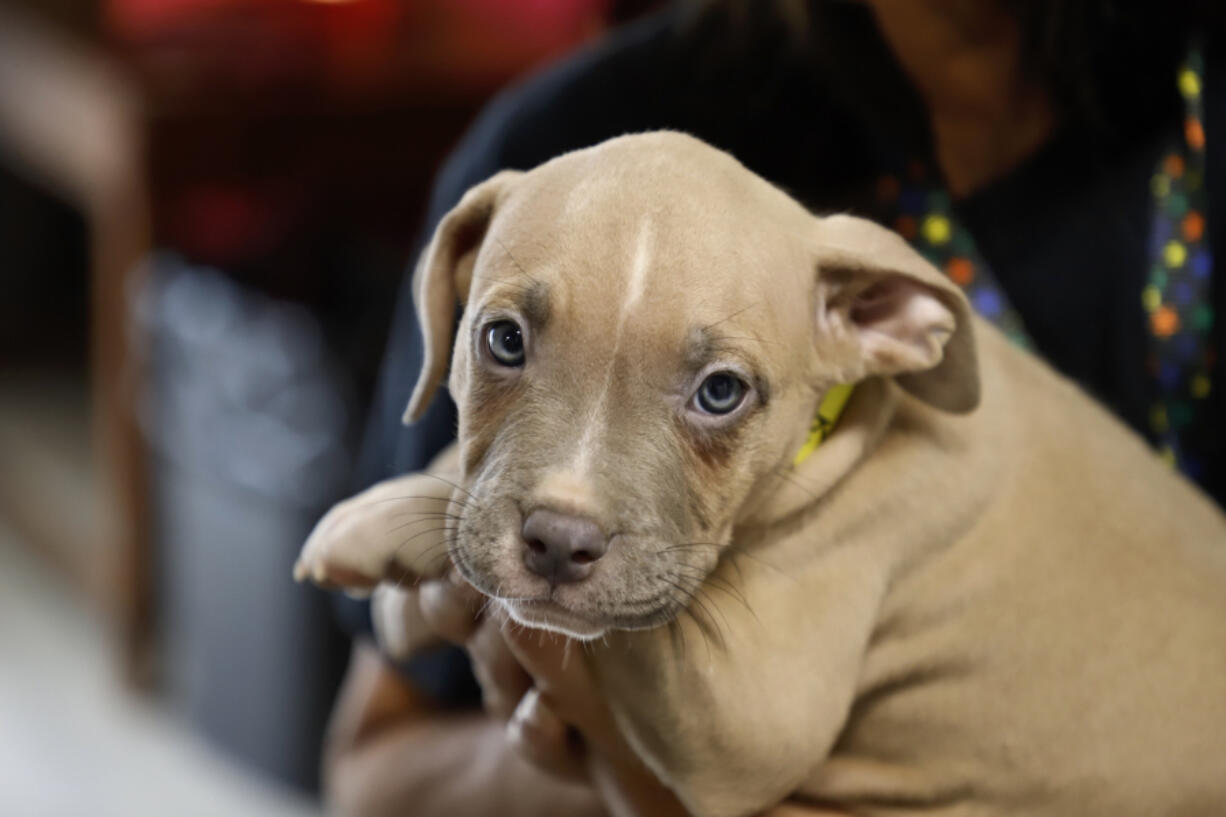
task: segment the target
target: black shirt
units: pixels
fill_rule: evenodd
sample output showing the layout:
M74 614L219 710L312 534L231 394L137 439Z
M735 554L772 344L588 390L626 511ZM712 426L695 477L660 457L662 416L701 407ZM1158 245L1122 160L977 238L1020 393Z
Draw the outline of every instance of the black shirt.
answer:
M500 95L479 118L436 180L425 236L471 185L504 168L529 169L559 154L629 132L668 128L689 132L736 155L745 165L817 210L860 210L880 173L881 146L893 139L903 150L925 149L922 113L903 89L852 99L836 73L769 38L753 48L723 47L685 26L681 11L669 10L625 29ZM1161 149L1182 125L1172 70L1168 97L1151 95L1108 135L1087 127L1067 126L1013 172L955 204L955 214L968 228L1041 354L1144 436L1154 388L1145 366L1148 339L1141 297L1150 258L1147 246L1153 207L1149 183ZM454 406L442 395L419 424L405 428L400 421L421 360L421 341L407 284L402 289L358 475L363 485L420 468L454 436ZM1209 42L1203 84L1209 191L1226 190L1226 72ZM1226 461L1221 433L1209 437L1202 488L1226 506ZM1220 350L1226 299L1222 268L1223 249L1214 270L1215 337ZM1226 354L1216 364L1207 412L1214 426L1222 415ZM1226 208L1209 208L1209 234L1212 247L1226 248ZM418 681L445 688L450 674L418 664Z

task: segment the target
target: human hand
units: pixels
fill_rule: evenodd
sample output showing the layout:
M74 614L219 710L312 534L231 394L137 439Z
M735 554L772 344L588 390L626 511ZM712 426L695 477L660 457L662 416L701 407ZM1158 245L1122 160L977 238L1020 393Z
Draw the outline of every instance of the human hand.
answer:
M423 586L419 594L422 613L433 629L468 650L488 711L496 717L507 717L506 739L539 769L558 777L591 783L608 812L619 817L673 817L688 814L675 797L647 768L628 745L594 679L580 642L552 633L513 623L500 606L487 604L478 593L462 581L451 579Z
M504 634L513 628L501 611L453 572L441 579L422 582L415 588L386 584L379 586L372 599L372 617L378 642L385 653L402 660L415 652L443 639L466 648L488 713L506 725L506 739L519 753L548 774L571 781L587 781L584 742L575 728L564 722L542 699L533 679L512 652Z
M415 591L400 591L390 596L377 595L375 617L375 621L395 619L396 606L408 611L409 620L417 618L432 633L465 647L469 654L487 712L506 723L505 735L508 742L538 768L553 776L592 785L611 814L659 817L687 814L675 798L639 760L624 739L584 659L581 642L513 623L501 607L491 603L453 573L444 579L422 583Z

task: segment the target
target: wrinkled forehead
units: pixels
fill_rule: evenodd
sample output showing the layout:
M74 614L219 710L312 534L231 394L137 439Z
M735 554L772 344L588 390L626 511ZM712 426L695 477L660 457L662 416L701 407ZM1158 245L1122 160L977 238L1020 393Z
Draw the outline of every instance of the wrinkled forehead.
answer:
M679 227L654 214L620 214L602 220L589 219L571 225L561 224L549 230L496 229L492 231L476 266L472 297L485 306L507 306L537 327L551 320L578 320L600 332L632 325L642 328L654 322L681 332L684 318L694 324L723 320L762 297L750 276L729 275L726 271L760 262L732 241L725 247L695 239L701 236L683 234L690 226Z
M655 224L660 234L682 245L688 238L700 238L689 250L694 251L710 245L736 246L728 239L800 229L808 216L797 203L726 155L705 147L697 151L598 149L563 156L523 175L503 205L507 221L534 227L548 226L589 236L602 235L626 241L646 220Z
M554 295L577 286L601 303L673 300L716 311L761 296L764 281L783 291L802 286L810 279L803 235L809 217L800 208L748 172L695 175L674 167L656 174L650 164L590 173L529 173L501 206L491 225L478 262L478 284L547 284Z
M790 328L806 331L808 292L796 281L797 295L777 298L788 287L784 280L765 288L760 277L736 273L738 264L752 265L760 260L732 242L724 252L711 252L710 243L697 247L670 241L666 223L643 216L636 221L626 220L605 234L571 234L567 240L539 241L535 236L508 236L494 243L476 273L481 291L474 297L488 318L503 313L519 317L534 335L566 340L550 349L573 363L601 365L612 355L631 357L634 370L658 372L667 379L682 371L695 375L717 364L730 365L755 378L795 365L794 356L777 354L785 346L780 335Z
M532 325L571 323L568 334L608 346L607 341L631 337L677 349L691 362L709 359L717 349L745 349L728 338L759 338L806 329L811 323L812 263L805 235L813 218L794 201L725 155L705 148L697 152L586 152L562 158L524 175L501 204L490 225L478 257L471 296L483 304L503 306L523 316Z

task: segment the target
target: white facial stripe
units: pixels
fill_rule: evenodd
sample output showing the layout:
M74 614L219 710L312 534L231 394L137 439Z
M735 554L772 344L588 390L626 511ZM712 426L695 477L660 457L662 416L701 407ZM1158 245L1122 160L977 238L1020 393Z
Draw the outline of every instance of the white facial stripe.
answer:
M574 466L576 474L583 475L589 471L598 441L603 430L607 401L614 375L614 370L626 324L631 314L643 297L650 260L653 232L652 223L647 217L639 222L630 263L625 297L620 305L612 350L603 385L599 393L589 405L589 412L577 448Z
M652 234L652 223L645 219L640 222L636 238L634 252L631 265L626 297L621 306L619 317L618 334L619 340L621 331L630 312L642 298L649 265Z

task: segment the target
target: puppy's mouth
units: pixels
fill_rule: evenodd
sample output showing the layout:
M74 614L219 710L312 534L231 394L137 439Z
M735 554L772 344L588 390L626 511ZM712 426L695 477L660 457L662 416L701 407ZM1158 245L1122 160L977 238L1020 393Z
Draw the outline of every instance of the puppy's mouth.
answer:
M607 621L607 617L586 615L557 600L557 587L552 588L542 593L530 595L518 595L506 592L507 588L503 581L489 582L482 572L474 569L465 560L462 549L453 547L449 550L452 560L461 575L472 585L491 599L502 605L514 621L522 625L559 633L582 640L598 639L615 626Z
M646 630L666 623L676 616L678 606L663 599L644 606L642 611L595 617L578 612L552 598L514 598L498 599L513 619L522 625L558 633L580 640L590 640L599 639L611 630Z
M578 567L558 567L558 562L536 562L541 555L521 533L525 523L518 502L505 497L500 500L482 497L482 505L464 514L449 550L453 564L472 586L502 606L516 623L582 640L598 639L611 630L643 630L666 625L683 613L688 603L714 563L712 548L670 543L689 541L663 532L622 531L609 538L609 548Z
M538 599L504 599L500 600L514 621L529 627L554 632L580 640L593 640L602 637L611 627L605 622L596 621L589 617L576 612L549 598Z

